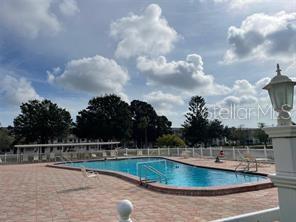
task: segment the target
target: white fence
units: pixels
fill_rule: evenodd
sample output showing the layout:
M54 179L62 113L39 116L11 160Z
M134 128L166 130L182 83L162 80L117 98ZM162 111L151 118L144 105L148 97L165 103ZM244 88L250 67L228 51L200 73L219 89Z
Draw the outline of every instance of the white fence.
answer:
M273 161L274 157L273 150L264 148L265 149L250 149L247 147L243 148L229 147L210 147L204 148L173 148L129 149L103 150L94 151L90 152L63 152L43 154L34 153L22 154L8 154L0 155L0 164L30 163L37 162L49 162L69 160L80 160L95 159L111 157L117 157L140 156L174 156L195 157L214 158L219 155L220 151L223 150L224 154L224 159L231 160L237 160L241 158L241 154L248 152L253 156L257 158L265 158Z
M279 207L275 207L277 208L273 208L255 212L239 215L232 217L220 219L212 221L213 222L256 222L254 221L260 222L264 222L279 221L280 219L280 211ZM117 211L119 215L119 219L118 222L132 222L131 215L133 211L133 204L128 200L122 200L118 202L117 207Z
M279 221L280 219L280 211L279 207L275 207L277 208L273 208L255 212L239 215L233 217L225 218L213 221L211 222L256 222L266 222Z

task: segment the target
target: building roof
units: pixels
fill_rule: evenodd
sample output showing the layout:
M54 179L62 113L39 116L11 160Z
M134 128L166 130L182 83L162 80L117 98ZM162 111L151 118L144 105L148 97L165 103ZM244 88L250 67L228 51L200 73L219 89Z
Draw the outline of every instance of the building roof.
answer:
M19 145L15 145L16 148L29 148L46 147L60 147L75 146L79 146L96 145L115 145L121 143L119 142L91 142L87 143L62 143L44 144L31 144Z

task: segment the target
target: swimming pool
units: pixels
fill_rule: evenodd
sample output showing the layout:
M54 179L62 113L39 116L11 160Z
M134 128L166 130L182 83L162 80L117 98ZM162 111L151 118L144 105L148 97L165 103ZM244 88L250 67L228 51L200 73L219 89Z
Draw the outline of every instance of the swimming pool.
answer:
M171 160L163 158L150 158L136 158L98 161L66 163L67 166L74 167L84 167L90 169L109 171L114 171L122 173L126 173L134 176L141 177L142 179L160 183L166 185L176 187L186 187L190 188L199 187L214 187L221 186L238 185L248 183L253 183L266 181L267 177L255 174L239 173L231 171L194 166Z

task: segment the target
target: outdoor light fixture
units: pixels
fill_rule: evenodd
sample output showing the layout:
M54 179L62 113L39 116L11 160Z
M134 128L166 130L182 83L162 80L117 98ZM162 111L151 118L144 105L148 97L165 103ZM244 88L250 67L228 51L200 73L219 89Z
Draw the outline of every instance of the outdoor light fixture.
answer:
M279 64L277 64L277 71L276 69L277 75L262 89L268 90L269 96L271 100L274 110L279 113L278 118L278 126L283 126L292 125L291 117L289 111L293 108L294 86L296 82L292 81L288 76L282 75L281 74L281 70L279 66Z

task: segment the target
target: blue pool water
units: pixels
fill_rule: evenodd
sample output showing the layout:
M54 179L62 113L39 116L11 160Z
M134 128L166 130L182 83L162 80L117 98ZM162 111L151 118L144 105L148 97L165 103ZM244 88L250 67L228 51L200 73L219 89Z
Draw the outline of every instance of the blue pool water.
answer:
M229 171L198 167L192 166L174 161L161 158L130 158L132 159L110 160L102 161L84 162L68 163L67 165L78 167L82 167L83 166L90 169L109 170L116 171L130 174L136 176L140 176L145 179L158 180L158 182L172 186L191 187L202 187L219 186L239 184L245 183L256 182L266 179L266 177L262 176L243 173L237 173ZM166 179L162 176L157 175L155 172L151 171L151 168L155 169L165 175Z

